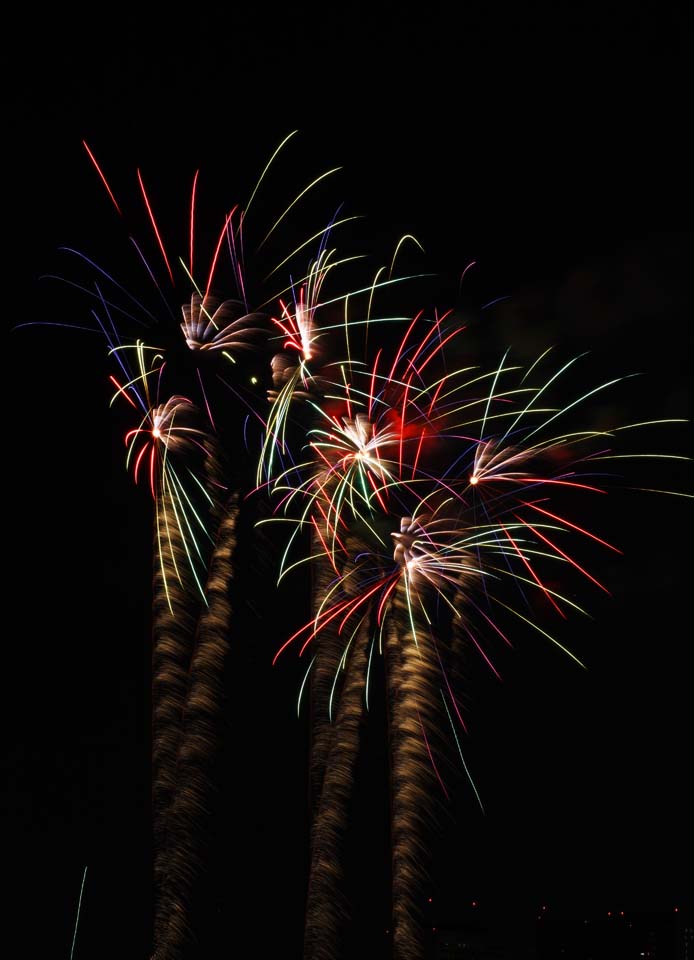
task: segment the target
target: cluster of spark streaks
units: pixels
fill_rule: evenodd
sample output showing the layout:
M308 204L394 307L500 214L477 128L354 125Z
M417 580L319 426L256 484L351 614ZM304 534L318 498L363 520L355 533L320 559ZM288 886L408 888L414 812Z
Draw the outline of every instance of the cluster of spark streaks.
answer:
M549 349L525 370L507 352L491 370L469 361L464 324L454 310L375 316L376 295L412 277L392 275L407 236L397 242L391 263L348 293L327 293L336 273L359 256L340 256L333 244L335 231L354 218L331 218L276 263L262 283L286 269L287 283L269 297L247 279L245 253L258 193L290 135L276 148L244 207L234 206L214 228L206 257L198 252L198 173L193 177L184 256L174 257L139 169L136 176L147 225L147 243L130 238L137 264L157 293L150 308L99 264L75 250L69 251L90 274L93 328L104 337L115 369L113 402L136 417L125 434L127 468L152 493L154 524L152 687L155 917L153 956L158 960L179 960L189 937L189 908L203 860L201 831L212 788L211 769L224 697L223 673L234 629L231 590L241 511L262 498L273 514L263 521L290 530L277 561L279 580L308 563L312 579L312 618L280 645L274 660L292 646L310 661L298 700L307 690L311 708L311 848L305 934L305 960L335 959L349 908L343 894L342 850L374 675L382 678L388 707L394 959L414 960L423 954L419 908L434 804L448 797L443 761L455 755L481 804L461 746L467 732L460 689L472 653L498 678L497 651L511 645L510 627L543 637L580 664L551 626L585 610L573 598L579 586L608 592L590 563L594 551L620 551L584 522L618 479L610 470L635 454L620 447L623 430L663 423L597 425L593 404L626 377L584 387L583 356L557 362ZM267 229L260 228L256 252L264 251L330 169L308 183ZM124 211L92 151L84 146L120 218ZM156 325L156 347L146 343L141 330ZM128 340L120 331L122 324L136 324L137 336Z
M173 577L182 585L184 567L189 573L204 603L204 575L207 552L212 541L205 515L213 512L220 493L220 486L210 479L220 472L214 436L208 430L201 412L190 399L175 394L162 403L157 400L166 363L160 352L139 342L134 345L138 374L130 377L121 385L112 375L111 380L118 389L112 400L123 397L136 409L143 411L139 424L127 432L124 439L127 450L126 465L131 467L136 484L145 473L154 503L157 550L161 570L165 571L170 565L163 560L163 552L168 550L171 572L161 574L164 594L169 597ZM118 351L120 363L125 367L125 348ZM191 466L191 462L200 468L201 477ZM156 394L150 385L152 379L156 381ZM178 547L173 548L173 537Z
M550 620L587 612L573 599L579 580L589 588L609 592L584 559L585 545L618 553L620 549L571 516L576 507L588 515L597 512L590 500L605 498L617 478L605 471L604 461L625 456L615 452L622 426L594 428L590 401L625 377L577 390L567 381L582 357L552 365L548 350L525 370L505 357L488 372L459 363L464 326L448 313L429 320L417 313L397 344L379 347L372 361L356 359L353 352L323 368L320 394L304 398L313 412L302 449L270 486L277 508L272 521L291 525L279 577L308 562L314 571L314 611L311 620L282 644L275 659L293 644L310 659L315 783L324 785L314 806L311 875L305 946L307 958L333 955L344 910L335 890L341 859L340 845L349 813L348 783L358 748L359 724L355 722L355 691L362 690L361 723L366 722L372 657L382 652L389 717L394 954L398 959L420 957L422 945L416 905L426 865L427 831L434 796L448 796L440 762L452 744L477 800L482 803L460 747L466 728L458 687L467 651L473 649L493 675L500 677L494 649L511 645L508 624L542 636L582 666L578 656L556 636ZM341 762L334 759L335 742L343 745ZM325 725L333 727L332 744Z
M234 352L241 350L252 350L258 348L254 340L267 334L266 327L253 325L263 323L264 314L258 312L248 315L242 302L234 300L226 300L221 302L211 294L203 295L195 291L192 295L190 305L183 305L182 309L184 320L180 325L187 345L191 350L227 351L234 363Z
M275 352L271 359L272 387L267 393L271 404L266 423L265 437L258 462L257 481L261 485L265 476L272 477L276 458L282 463L282 455L286 453L286 430L292 401L311 397L318 387L318 381L311 371L310 362L320 355L315 315L320 305L319 294L328 271L337 264L330 262L331 251L324 249L327 235L322 238L321 249L317 260L311 263L306 280L302 283L291 305L279 299L280 318L272 317L272 321L282 335L282 349Z
M270 298L247 282L244 251L251 229L248 214L272 163L291 135L276 150L243 209L235 205L214 231L206 268L199 251L199 173L193 177L185 255L175 258L141 171L136 174L149 235L143 242L130 237L138 265L155 288L157 303L150 307L98 263L76 251L70 251L89 272L90 283L81 287L97 304L91 314L117 368L110 378L115 390L112 402L138 418L125 433L126 463L136 484L148 486L153 500L154 530L153 634L152 656L153 734L152 769L155 903L153 956L160 960L180 958L190 936L188 912L202 864L203 824L212 787L211 770L223 701L223 672L233 628L230 590L233 576L239 506L253 487L251 445L259 444L259 471L272 476L275 459L285 467L287 422L292 401L320 396L321 335L315 322L326 278L355 257L338 260L328 244L335 228L355 218L333 219L284 256L264 279L274 278L284 266L290 283ZM333 169L310 182L261 236L258 249L265 247L299 204ZM258 400L265 377L257 373L257 357L266 355L271 374L269 414ZM124 210L90 147L84 146L120 218ZM156 347L145 342L141 328L156 327ZM130 341L122 332L122 326L136 324L137 336ZM175 378L178 389L166 397L166 384ZM303 259L312 247L317 251L306 267ZM338 295L330 303L340 304L348 296ZM326 736L332 739L333 729L326 722Z
M317 185L337 171L331 169L309 181L267 229L248 218L277 156L292 137L291 133L273 153L244 208L236 203L202 239L207 251L201 255L199 173L193 176L183 255L175 256L167 231L160 226L157 193L137 169L137 192L145 237L128 236L138 272L156 298L133 292L109 270L77 250L66 250L88 274L85 283L65 281L88 295L94 304L91 329L104 337L114 369L112 404L135 420L125 432L126 464L136 484L149 487L153 505L154 543L152 648L153 800L155 905L153 955L159 960L177 960L189 939L189 908L202 865L203 826L211 788L210 769L223 700L222 673L233 629L230 595L238 513L254 488L272 487L294 462L287 436L311 424L332 383L333 369L323 342L343 327L337 315L344 304L346 326L350 293L326 293L327 281L360 256L338 257L332 240L336 229L357 218L335 216L279 258L260 285L247 279L245 251L250 240L258 252L268 250ZM344 688L353 690L352 702L334 680L339 666L345 663L341 634L335 631L332 653L323 650L312 679L316 726L313 774L316 807L326 808L322 790L325 776L336 792L335 775L351 761L335 741L332 706L342 696L339 717L360 701L353 679ZM89 145L84 147L122 223L127 212ZM365 323L376 324L370 308L376 289L395 283L394 258L386 281L379 270L372 282L355 293L370 296ZM262 284L276 281L279 270L286 270L287 282L268 298ZM155 329L155 347L142 330ZM131 339L122 330L129 327L137 331ZM260 373L258 358L269 361ZM259 403L264 391L271 405Z

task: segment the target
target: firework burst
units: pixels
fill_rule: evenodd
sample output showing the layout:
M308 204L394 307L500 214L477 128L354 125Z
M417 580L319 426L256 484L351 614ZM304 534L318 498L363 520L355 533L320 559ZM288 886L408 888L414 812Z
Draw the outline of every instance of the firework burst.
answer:
M416 905L426 860L427 830L433 797L449 795L440 771L449 744L442 733L447 727L476 798L481 801L460 747L466 727L455 683L468 648L475 650L493 675L500 677L493 646L510 646L508 622L540 635L582 665L544 620L587 612L574 599L576 578L605 593L607 589L581 557L584 543L617 553L620 549L572 517L572 508L595 514L586 502L604 498L620 479L605 471L605 461L625 457L614 450L625 425L593 427L585 413L600 395L628 378L617 378L577 392L567 403L566 381L581 358L574 358L543 375L549 350L526 370L503 357L497 368L485 372L453 362L446 355L464 329L447 313L430 321L415 315L387 363L381 348L369 365L351 356L326 368L334 371L319 399L310 399L316 424L307 431L304 452L273 484L278 520L294 526L282 563L282 577L306 561L323 570L321 592L311 621L289 638L276 654L297 643L300 655L311 655L311 669L332 670L315 685L330 690L327 712L338 739L342 695L360 689L363 710L369 698L369 669L363 681L355 639L370 631L368 664L375 650L383 652L390 722L393 867L394 947L397 958L419 957L422 945ZM314 872L310 887L306 939L309 956L327 956L325 941L334 944L341 911L315 907L316 890L325 883L324 862L337 862L346 800L341 794L326 811L319 801L314 828ZM351 771L358 742L347 736L344 762ZM305 557L300 548L305 530L311 530L311 551Z
M183 238L173 239L160 226L154 197L137 170L138 204L146 225L146 240L127 239L149 294L133 293L110 272L77 250L66 251L90 274L88 284L73 283L92 298L91 329L103 335L115 366L113 403L126 403L137 417L125 436L126 464L138 485L148 485L154 502L153 695L153 777L156 960L178 960L188 934L188 911L202 857L197 828L211 790L211 766L223 696L221 677L233 627L230 597L239 515L251 492L267 494L277 522L290 531L279 565L280 579L307 562L313 573L312 618L283 643L274 659L291 646L310 658L307 674L312 713L312 831L305 943L307 960L334 959L348 906L343 897L342 851L362 727L367 718L375 657L383 656L384 697L389 717L394 953L397 960L415 960L423 950L418 907L434 806L448 797L444 760L456 755L478 797L461 745L467 732L458 686L469 651L499 678L497 649L509 646L509 623L523 635L540 635L581 664L556 634L570 614L586 615L574 598L579 589L609 591L592 565L592 552L620 550L598 531L599 504L619 482L614 469L662 454L634 454L620 445L625 431L657 424L599 423L593 407L626 377L584 388L580 356L549 369L550 350L525 370L506 354L492 370L461 362L464 326L454 312L408 313L404 333L394 345L382 325L405 317L372 317L374 293L395 284L394 263L409 235L398 242L392 262L349 293L327 290L339 269L361 257L337 255L333 233L351 218L321 220L320 229L301 229L302 239L249 279L247 249L265 257L295 215L305 216L305 199L338 168L311 179L268 228L249 216L289 135L271 156L245 206L226 207L200 244L198 173L194 173ZM126 206L118 199L90 147L84 147L122 223ZM156 348L143 341L143 329L156 330ZM634 487L655 490L644 477ZM254 361L268 360L262 377ZM268 298L265 284L279 287Z

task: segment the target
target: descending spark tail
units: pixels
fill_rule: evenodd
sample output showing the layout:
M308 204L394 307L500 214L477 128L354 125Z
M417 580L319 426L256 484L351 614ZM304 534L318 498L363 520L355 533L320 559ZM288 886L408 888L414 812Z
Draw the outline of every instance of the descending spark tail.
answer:
M359 752L361 727L363 723L369 640L368 620L364 619L360 625L353 639L344 669L345 673L335 720L332 741L312 830L311 865L307 899L304 950L304 960L336 960L336 945L340 943L342 928L348 916L347 903L343 887L343 846L353 789L355 768Z
M331 722L331 696L343 653L341 639L338 633L339 620L333 618L317 635L315 640L316 658L311 673L311 729L310 786L312 813L315 817L319 806L324 776L334 734L334 726ZM312 555L314 559L312 592L313 616L317 619L328 595L335 574L315 529L312 532Z
M438 688L438 671L432 639L427 629L420 629L415 612L409 609L406 584L403 577L394 594L392 608L386 624L385 640L387 693L390 718L392 890L393 916L393 960L419 960L424 950L420 908L422 884L425 878L432 798L439 789L431 745L439 727Z
M213 790L212 769L219 733L223 695L223 672L229 645L229 634L232 611L229 593L232 576L240 498L235 492L230 498L220 525L206 585L207 604L200 615L190 666L189 683L182 716L183 729L176 764L176 790L168 817L169 846L163 888L163 903L165 910L165 925L157 960L173 960L181 955L190 934L188 917L195 883L201 868L205 817Z
M188 672L194 636L196 603L193 586L188 582L181 529L176 523L166 523L173 512L170 493L161 491L155 503L155 565L153 591L152 699L152 799L154 862L154 935L155 957L160 958L158 950L164 933L167 910L163 898L163 888L170 855L168 821L176 787L178 754L182 736L182 713L188 688Z

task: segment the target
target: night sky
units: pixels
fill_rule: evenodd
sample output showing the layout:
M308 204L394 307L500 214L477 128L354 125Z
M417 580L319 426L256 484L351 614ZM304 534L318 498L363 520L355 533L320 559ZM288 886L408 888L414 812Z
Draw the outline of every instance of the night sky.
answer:
M359 9L317 20L288 9L270 26L268 12L144 22L123 10L97 24L54 12L20 26L8 60L5 163L7 342L7 469L10 539L5 648L6 828L25 952L68 958L82 871L89 868L75 957L146 956L151 901L149 791L151 505L124 470L123 418L109 410L108 362L98 337L39 325L12 331L17 324L88 323L88 301L46 274L70 275L71 264L57 249L69 245L121 269L128 237L80 143L87 140L131 211L137 209L136 167L142 170L171 229L184 220L191 176L198 167L214 216L245 196L274 148L290 130L299 129L287 167L293 186L333 166L343 166L326 197L363 217L358 242L384 259L402 233L415 233L437 278L421 288L428 305L457 306L470 317L470 352L495 359L509 346L527 360L553 342L573 353L589 350L590 382L638 372L615 400L626 418L690 416L692 270L691 150L685 144L687 22L676 11L593 22L587 14L547 24L531 14L489 25L472 15L451 23L434 12L415 22L390 5L378 18ZM450 771L454 799L440 807L430 887L432 923L453 923L473 899L511 912L549 905L667 909L691 899L691 623L690 500L626 492L595 519L626 556L600 561L612 597L586 590L582 597L595 619L570 622L561 638L587 662L586 672L539 639L526 636L500 659L501 683L474 663L469 670L467 759L486 806L483 817L459 771ZM303 669L291 655L271 668L273 652L304 617L309 594L300 577L270 602L250 565L240 581L252 606L239 607L208 863L196 910L201 957L232 950L241 928L258 938L257 956L299 957L307 852L307 722L294 711ZM357 932L377 953L387 918L387 802L382 747L383 708L375 703L365 740L350 842ZM657 485L691 491L691 474L664 461ZM661 436L667 451L691 455L691 436L683 429ZM459 274L475 259L458 300Z

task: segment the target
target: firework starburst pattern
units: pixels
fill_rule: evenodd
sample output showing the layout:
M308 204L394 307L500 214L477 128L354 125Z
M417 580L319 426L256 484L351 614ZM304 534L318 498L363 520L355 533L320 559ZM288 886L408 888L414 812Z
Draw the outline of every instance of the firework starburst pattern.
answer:
M437 808L448 803L455 768L483 816L484 800L466 757L465 663L474 655L492 676L500 676L499 650L537 638L582 668L581 657L565 638L564 621L589 616L591 595L609 593L600 557L621 552L598 527L607 499L682 494L628 472L671 456L659 447L665 424L685 422L672 417L632 423L611 416L605 397L628 394L634 381L625 370L604 381L591 379L590 357L548 348L530 363L508 350L487 368L479 362L467 319L457 306L410 303L415 275L396 271L404 243L396 240L390 267L369 267L369 257L338 253L338 242L353 219L331 213L315 224L301 211L333 170L316 176L267 224L262 192L294 135L277 148L246 203L222 214L208 235L199 225L198 174L193 177L184 253L174 257L143 175L137 172L137 192L147 226L146 238L129 237L137 266L153 294L152 305L84 253L68 252L88 275L81 288L92 303L91 326L105 340L114 405L131 422L124 436L127 470L153 501L153 819L155 896L153 958L171 960L185 955L191 935L190 910L203 860L206 817L214 789L214 760L223 710L225 665L244 638L235 635L232 597L239 518L251 510L257 543L279 542L273 580L311 577L311 616L271 653L275 671L292 655L306 663L298 710L311 706L311 832L304 949L305 960L335 960L351 910L345 887L344 850L363 730L375 697L387 704L392 874L392 953L397 960L423 957L422 893ZM119 219L124 208L94 152L84 145ZM290 222L301 227L267 270L265 257Z

